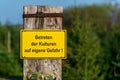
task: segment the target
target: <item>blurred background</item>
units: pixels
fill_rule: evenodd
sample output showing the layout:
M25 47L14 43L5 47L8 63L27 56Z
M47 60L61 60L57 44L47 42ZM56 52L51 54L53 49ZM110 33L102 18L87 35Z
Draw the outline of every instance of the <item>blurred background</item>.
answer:
M14 0L10 1L6 0L5 0L0 1L0 54L0 80L22 80L22 68L23 62L20 58L20 46L19 48L20 42L20 37L19 30L22 29L23 21L22 23L23 6L28 5L48 5L59 6L63 6L64 9L63 26L64 29L67 29L68 34L67 35L67 52L68 56L66 60L63 60L63 68L62 79L65 80L120 80L120 1L118 0L48 0L23 0Z

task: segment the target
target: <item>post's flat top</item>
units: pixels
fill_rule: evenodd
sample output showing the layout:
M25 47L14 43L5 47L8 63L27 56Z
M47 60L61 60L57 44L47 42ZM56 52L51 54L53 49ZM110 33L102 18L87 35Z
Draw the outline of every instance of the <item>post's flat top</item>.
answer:
M49 13L63 13L63 7L61 6L34 6L28 5L30 6L24 6L24 14L33 14L38 12Z

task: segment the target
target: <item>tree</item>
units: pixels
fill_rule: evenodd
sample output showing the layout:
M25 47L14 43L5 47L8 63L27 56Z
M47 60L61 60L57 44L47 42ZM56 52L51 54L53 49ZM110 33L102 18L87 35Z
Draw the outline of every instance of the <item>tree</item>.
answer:
M0 77L3 76L7 76L5 75L10 76L22 76L22 60L20 60L19 53L19 43L20 45L19 40L19 31L20 27L16 27L13 25L3 25L1 26L0 27L0 64L1 62L0 69ZM11 51L9 52L8 53L7 45L11 46ZM11 35L8 39L8 31L10 31L10 32L12 36ZM8 41L11 40L11 44L8 44Z
M88 22L86 21L84 25L81 22L79 16L81 15L77 15L76 18L73 19L70 27L71 29L68 30L68 59L64 62L63 67L63 79L68 80L75 80L73 79L78 80L103 80L104 76L103 74L100 74L100 68L98 63L97 65L97 57L99 53L100 49L100 43L99 39L96 34L93 27L92 26L91 22L89 20ZM69 77L66 76L70 75L69 76Z
M107 79L112 80L116 80L120 79L120 71L119 73L120 69L120 27L117 25L116 25L112 26L112 28L106 33L106 37L103 39L101 40L103 40L102 45L103 48L102 49L101 59L102 63L99 64L103 65L102 67L101 65L101 70L106 72L107 74L105 78L107 80Z

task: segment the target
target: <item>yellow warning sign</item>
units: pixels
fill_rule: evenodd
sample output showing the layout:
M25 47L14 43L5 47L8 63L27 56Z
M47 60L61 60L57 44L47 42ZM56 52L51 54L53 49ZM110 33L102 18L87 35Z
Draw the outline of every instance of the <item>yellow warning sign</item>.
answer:
M24 58L33 59L49 58L51 58L58 59L56 58L62 59L66 59L66 46L67 48L66 35L67 35L66 30L21 30L20 33L20 55L21 59L26 59Z

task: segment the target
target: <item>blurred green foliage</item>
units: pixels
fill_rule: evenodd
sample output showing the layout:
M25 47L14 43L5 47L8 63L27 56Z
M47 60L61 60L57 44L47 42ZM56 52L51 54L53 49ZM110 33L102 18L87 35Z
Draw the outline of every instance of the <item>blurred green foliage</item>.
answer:
M116 19L116 20L117 21L113 23L110 14L114 14L112 10L116 11L114 7L110 5L93 5L91 6L84 6L71 7L64 9L63 26L64 29L67 29L67 54L68 56L66 60L63 60L63 80L119 80L120 78L120 23L119 25L120 19ZM7 25L0 25L0 75L5 76L22 76L22 60L20 60L19 53L19 31L21 27L19 25L15 26L16 25L5 24ZM9 40L8 36L8 32L10 32L11 36ZM10 46L10 51L9 53L8 46ZM11 42L11 44L10 45L7 43ZM116 17L117 18L118 14Z
M68 45L68 53L67 51L68 56L67 60L64 60L63 63L63 80L119 80L120 78L120 41L120 27L119 22L120 22L117 16L119 16L119 11L112 6L110 5L91 5L93 6L75 7L71 7L64 10L64 18L63 25L66 30L67 28L68 34L68 41L67 39ZM114 22L112 22L112 18L110 14L115 15L116 19L116 21ZM118 12L118 14L115 13Z
M18 27L14 25L7 24L5 25L0 25L0 64L1 62L0 67L0 76L7 76L5 77L14 76L22 76L22 60L20 60L19 53L19 43L20 45L19 40L19 33L20 27ZM9 53L8 46L10 46L10 51ZM10 37L7 36L10 35ZM10 42L10 44L7 43Z

